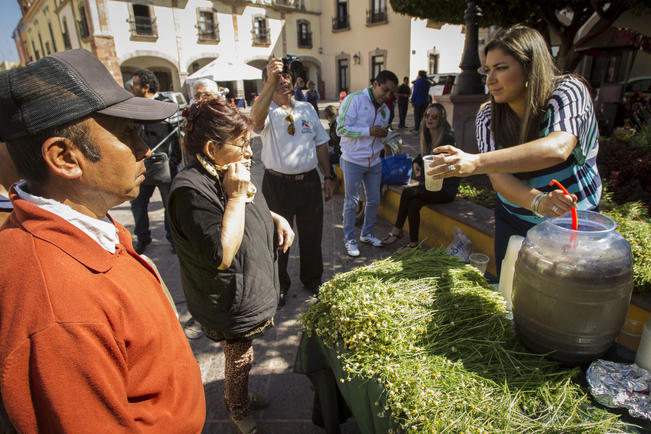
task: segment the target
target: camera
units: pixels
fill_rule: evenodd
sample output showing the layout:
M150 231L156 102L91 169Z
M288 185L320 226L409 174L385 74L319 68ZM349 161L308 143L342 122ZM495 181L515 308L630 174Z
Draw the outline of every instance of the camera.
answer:
M282 58L283 66L283 73L288 73L292 75L292 77L299 75L303 71L303 66L299 58L296 55L288 54Z

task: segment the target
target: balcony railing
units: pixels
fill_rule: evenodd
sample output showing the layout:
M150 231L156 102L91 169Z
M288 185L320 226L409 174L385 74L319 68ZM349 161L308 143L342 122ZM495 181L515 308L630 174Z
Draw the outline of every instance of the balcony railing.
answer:
M369 25L381 24L388 23L388 17L386 8L382 8L384 9L366 10L366 24Z
M349 30L350 28L349 19L348 15L345 15L341 16L337 16L332 18L332 28L333 32L344 30Z
M301 48L312 48L312 32L308 32L307 34L303 35L299 35L298 40L298 47Z
M273 0L273 5L278 6L286 8L298 8L302 5L299 4L302 3L298 0Z
M156 17L137 16L128 20L132 36L146 37L157 38L158 34L156 21Z
M219 32L217 26L214 25L210 26L198 26L198 41L211 41L219 42Z
M269 46L271 41L270 34L270 29L265 29L261 31L252 30L252 46Z

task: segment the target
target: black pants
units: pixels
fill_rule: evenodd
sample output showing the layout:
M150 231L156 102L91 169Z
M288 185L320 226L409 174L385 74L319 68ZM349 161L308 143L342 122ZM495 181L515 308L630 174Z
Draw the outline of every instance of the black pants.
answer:
M301 181L286 178L272 173L266 170L263 179L262 190L270 210L284 216L293 227L295 219L296 231L298 235L300 256L300 280L306 287L311 288L321 283L323 268L321 245L323 222L323 204L321 182L318 173L315 169L305 174ZM285 253L280 253L278 261L279 279L282 292L286 293L289 288L291 281L287 268L289 254L289 250Z
M409 230L410 242L419 242L418 238L420 219L420 209L427 204L452 202L455 196L450 194L443 190L439 191L427 191L423 185L404 188L402 192L399 205L398 213L395 226L401 229L408 217L409 223Z
M414 120L415 124L414 129L419 130L421 121L427 107L427 104L423 104L421 105L414 105Z
M406 128L405 121L408 109L408 103L409 105L408 99L405 98L404 100L399 99L398 101L399 119L399 128Z
M149 228L148 207L150 199L153 194L155 189L158 187L164 207L166 207L170 189L170 184L166 184L155 185L141 184L138 196L130 203L135 223L134 234L139 241L151 241L151 232ZM167 214L165 211L164 224L167 240L172 242L172 239L167 220Z

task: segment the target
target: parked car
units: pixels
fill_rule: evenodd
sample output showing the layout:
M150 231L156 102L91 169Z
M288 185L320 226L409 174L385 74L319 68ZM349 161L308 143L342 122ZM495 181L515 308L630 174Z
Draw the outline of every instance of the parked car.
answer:
M426 75L428 79L432 84L429 90L429 95L432 100L435 100L437 96L442 96L445 85L448 76L452 76L456 81L456 77L460 74L455 72L456 73L439 73Z
M181 109L181 110L187 106L187 102L184 96L181 92L167 91L163 91L158 93L162 95L177 103L179 105L179 109Z
M628 124L636 128L641 127L647 120L646 112L648 108L649 101L651 101L651 76L643 76L641 77L633 77L624 82L605 83L598 89L595 101L595 112L599 125L601 134L608 135L612 132L613 128Z
M460 73L455 72L453 73L443 73L429 74L427 77L432 84L429 91L429 95L432 101L435 101L437 96L443 95L443 91L448 77L453 76L455 83ZM488 93L488 89L486 85L486 73L480 73L484 87L484 93L487 94Z

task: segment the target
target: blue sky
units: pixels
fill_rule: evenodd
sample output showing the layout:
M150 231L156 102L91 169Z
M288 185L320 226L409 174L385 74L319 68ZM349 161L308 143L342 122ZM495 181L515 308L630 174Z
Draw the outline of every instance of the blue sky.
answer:
M19 58L14 41L11 37L11 35L21 17L20 9L16 0L0 0L0 62L4 60L11 62L18 62Z

